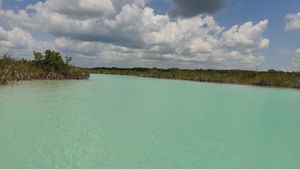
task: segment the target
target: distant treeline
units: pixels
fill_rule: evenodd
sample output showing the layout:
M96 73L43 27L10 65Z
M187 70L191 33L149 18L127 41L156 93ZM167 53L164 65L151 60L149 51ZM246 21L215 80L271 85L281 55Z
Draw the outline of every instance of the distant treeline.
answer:
M133 68L129 69L123 68L91 68L91 73L105 74L122 75L132 75L142 77L148 77L169 79L188 80L192 81L207 82L223 83L238 84L242 84L262 86L287 87L292 88L300 88L300 72L287 72L271 70L263 72L252 71L234 70L202 70L204 69L196 70L182 70L174 68L175 69L160 69L152 68L154 69L142 68Z
M202 69L196 70L183 70L174 68L170 69L144 68L95 68L89 69L76 67L69 64L72 59L71 57L65 57L65 61L60 53L52 50L47 50L44 52L33 52L34 60L16 59L7 54L0 56L0 86L12 82L26 80L49 79L88 79L89 73L100 74L126 75L130 75L142 77L146 77L170 79L187 80L203 82L228 83L235 84L242 84L264 86L284 87L295 88L300 88L300 72L286 72L273 70L257 72L258 71L230 70L206 70Z
M61 54L58 52L50 50L46 50L45 52L34 52L34 60L30 61L23 59L17 59L7 54L0 56L0 85L4 85L16 81L28 80L47 79L88 79L89 75L88 71L69 65L70 60L71 62L71 57L66 57L66 60L64 61Z

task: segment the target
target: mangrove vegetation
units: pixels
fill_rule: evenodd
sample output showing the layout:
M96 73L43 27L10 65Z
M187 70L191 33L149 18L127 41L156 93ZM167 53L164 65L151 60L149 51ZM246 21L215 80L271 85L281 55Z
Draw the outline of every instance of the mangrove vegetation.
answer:
M34 60L17 59L13 57L8 54L4 54L4 55L0 57L0 85L4 85L11 82L29 80L40 80L42 79L49 80L76 79L87 79L89 76L89 71L70 65L71 57L66 57L65 61L60 53L52 50L47 50L43 52L33 52Z
M154 69L140 68L134 68L130 69L122 68L124 69L116 68L91 68L91 73L109 74L118 75L130 75L142 77L160 78L169 79L188 80L192 81L207 82L223 83L238 84L252 85L263 86L284 87L293 88L300 88L300 72L286 72L273 70L257 72L257 71L230 70L205 70L201 69L197 70L182 70L174 68L175 69L160 69L152 68Z
M72 57L64 57L58 52L51 50L47 50L43 52L33 52L34 60L17 59L7 54L0 56L0 85L4 85L11 82L29 80L46 80L81 79L88 79L90 73L97 74L128 75L143 77L160 78L169 79L188 80L192 81L220 83L241 84L249 85L281 87L296 88L300 88L300 72L286 72L273 70L265 71L226 70L213 70L209 69L207 70L203 69L193 70L183 70L174 68L170 69L144 68L81 68L71 65Z

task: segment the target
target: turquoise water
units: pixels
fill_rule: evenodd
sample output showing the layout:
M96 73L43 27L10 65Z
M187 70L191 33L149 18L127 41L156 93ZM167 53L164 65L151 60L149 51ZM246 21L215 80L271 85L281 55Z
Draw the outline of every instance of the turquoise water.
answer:
M300 90L264 88L244 86L212 84L183 81L150 79L122 76L98 75L92 75L89 81L40 81L26 82L19 85L0 87L0 169L300 169Z

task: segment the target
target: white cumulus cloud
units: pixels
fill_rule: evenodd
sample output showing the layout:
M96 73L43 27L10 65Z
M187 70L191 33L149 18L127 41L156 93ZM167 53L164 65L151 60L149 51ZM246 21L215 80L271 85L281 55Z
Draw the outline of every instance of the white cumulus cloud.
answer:
M78 59L78 64L97 66L106 65L115 65L124 67L131 66L164 67L201 68L253 68L265 61L261 51L268 47L270 41L262 35L267 28L268 20L264 20L257 23L247 22L241 25L236 25L231 28L227 29L217 23L212 16L203 15L199 15L195 17L171 19L167 14L157 15L152 8L145 6L145 0L106 0L102 1L94 0L68 0L64 1L56 0L48 0L44 2L39 2L24 9L18 11L6 10L1 12L0 23L5 23L6 27L11 28L8 32L0 28L0 48L11 48L16 49L22 47L30 50L39 48L42 49L47 45L74 57ZM43 42L34 39L27 31L33 32L37 30L56 37L55 41L41 43ZM14 32L14 38L7 34Z
M288 14L286 17L286 25L285 30L293 30L300 29L300 11L299 13L293 14Z
M233 26L229 31L224 32L223 37L224 42L226 46L237 48L237 47L241 47L246 48L249 50L254 50L261 49L265 48L269 46L269 39L263 38L262 34L266 29L268 24L268 20L264 20L255 25L252 22L248 22L244 24L239 27L238 25Z
M31 54L32 56L32 51L37 50L44 50L50 48L50 49L54 49L54 48L53 44L49 42L41 41L34 39L31 34L24 30L20 28L15 27L11 30L6 30L2 27L0 25L0 52L11 52L12 54L16 54L20 56L28 58Z
M300 48L295 50L295 55L292 59L292 65L296 67L297 67L298 70L300 70Z

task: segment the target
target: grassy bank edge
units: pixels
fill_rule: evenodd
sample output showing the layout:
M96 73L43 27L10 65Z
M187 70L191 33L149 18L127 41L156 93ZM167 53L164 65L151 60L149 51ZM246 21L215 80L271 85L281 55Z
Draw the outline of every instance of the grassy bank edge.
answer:
M89 68L90 73L95 74L127 75L141 77L157 78L164 79L184 80L200 82L204 82L230 84L250 85L254 86L271 87L291 88L300 89L300 72L287 72L271 70L267 71L257 71L235 70L206 70L202 69L196 70L187 70L172 68L174 69L140 68Z

